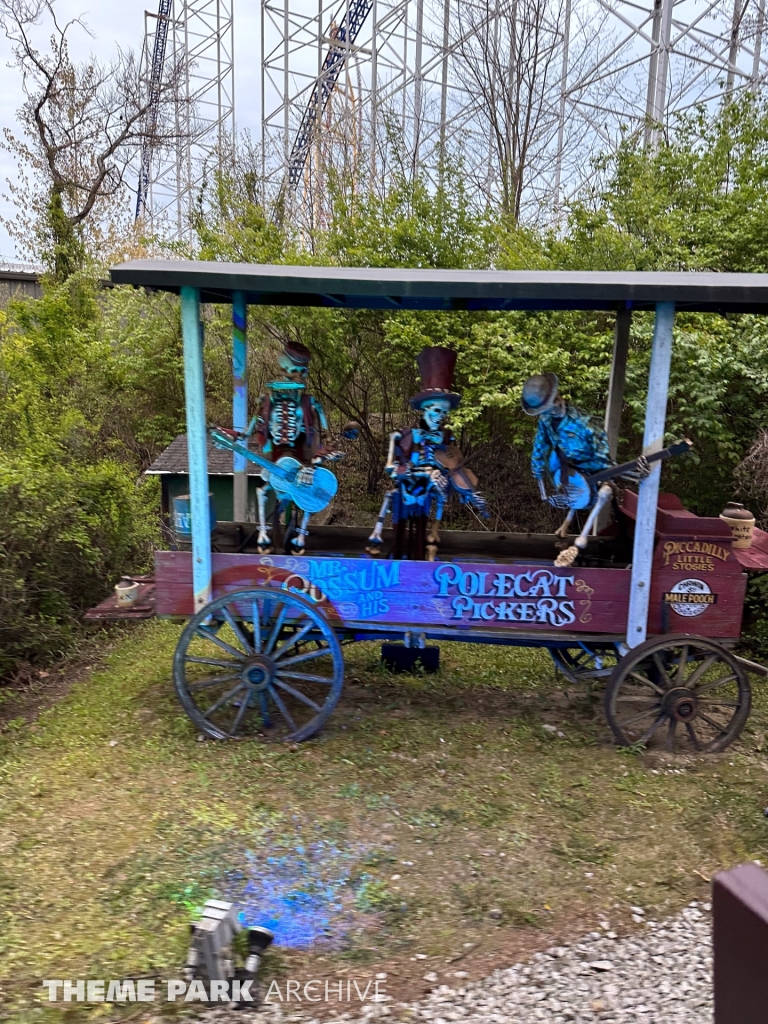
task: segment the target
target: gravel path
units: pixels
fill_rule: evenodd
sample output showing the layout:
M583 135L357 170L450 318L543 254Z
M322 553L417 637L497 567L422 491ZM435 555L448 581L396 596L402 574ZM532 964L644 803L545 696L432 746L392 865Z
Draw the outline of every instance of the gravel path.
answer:
M709 906L693 903L676 917L662 923L648 922L640 931L620 940L609 931L591 933L578 943L534 955L531 961L495 973L482 981L454 991L442 986L421 1002L402 1011L394 1006L386 1017L397 1020L415 1019L439 1024L460 1021L470 1024L533 1024L542 1020L553 1024L598 1022L664 1024L713 1024L711 984L712 963Z
M494 973L483 980L454 989L443 984L418 1003L404 1004L393 1001L365 1005L361 1011L337 1014L335 1021L354 1022L380 1020L382 1024L456 1024L539 1024L591 1024L596 1021L617 1024L713 1024L711 982L712 970L710 905L693 902L678 915L663 922L647 921L632 935L619 938L606 927L583 938L580 942L535 954L531 960ZM289 1020L314 1024L310 1012L289 1012L299 1006L267 1005L259 1012L216 1010L202 1014L214 1024L244 1024L251 1021L263 1024L286 1024ZM634 907L636 923L644 922L643 910ZM436 976L426 975L425 980L436 981Z

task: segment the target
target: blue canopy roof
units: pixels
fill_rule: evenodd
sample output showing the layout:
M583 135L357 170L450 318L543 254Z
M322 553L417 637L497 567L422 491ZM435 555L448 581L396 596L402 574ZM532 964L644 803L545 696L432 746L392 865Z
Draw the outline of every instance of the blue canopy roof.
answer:
M416 310L540 310L577 309L594 310L649 309L659 302L673 302L679 311L738 312L768 313L768 274L744 273L454 270L257 265L208 261L136 260L111 268L111 282L177 292L185 285L199 290L202 302L230 303L234 292L243 292L249 304Z

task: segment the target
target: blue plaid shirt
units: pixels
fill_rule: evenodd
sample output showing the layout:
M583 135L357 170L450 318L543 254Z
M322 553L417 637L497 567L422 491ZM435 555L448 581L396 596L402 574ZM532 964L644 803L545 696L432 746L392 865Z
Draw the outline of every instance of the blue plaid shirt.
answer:
M584 413L570 403L566 403L565 415L560 418L545 414L539 416L537 430L534 441L531 459L531 467L535 479L543 478L553 452L559 452L572 467L586 473L598 471L612 465L606 432L598 418Z

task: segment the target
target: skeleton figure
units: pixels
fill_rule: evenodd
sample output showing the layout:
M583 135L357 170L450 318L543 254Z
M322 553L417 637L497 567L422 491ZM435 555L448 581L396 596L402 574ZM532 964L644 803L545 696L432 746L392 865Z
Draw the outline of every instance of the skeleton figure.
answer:
M447 498L453 489L460 498L485 513L485 501L475 488L476 480L469 473L458 469L462 460L451 431L446 425L450 412L458 406L461 396L451 390L457 353L439 346L425 348L417 358L423 384L422 390L411 399L410 405L421 413L420 426L391 434L385 471L395 485L385 495L376 524L365 549L374 556L380 554L385 517L390 513L395 531L394 557L401 558L406 554L406 526L414 526L415 542L408 553L412 558L434 560L438 550L440 524ZM430 512L435 516L428 530Z
M334 462L343 457L345 453L328 449L324 444L324 435L328 428L327 418L319 401L305 391L311 353L305 346L295 342L287 342L279 359L284 379L267 383L267 393L261 397L255 432L255 439L264 456L274 462L287 454L304 464L297 476L298 483L311 485L315 467L327 462ZM272 550L271 527L267 520L267 503L270 484L262 478L257 478L257 499L259 528L256 548L265 554ZM303 554L307 537L310 514L302 511L300 521L290 541L291 553Z
M539 417L531 458L532 473L538 484L542 500L558 508L568 508L566 518L554 534L565 539L576 510L581 507L581 490L569 481L571 469L587 476L615 465L611 458L606 433L598 419L581 411L558 394L559 383L556 374L549 373L530 377L523 386L522 407L527 414ZM588 537L602 510L614 494L614 485L604 481L596 491L592 485L590 498L592 506L583 528L570 547L561 552L555 562L556 566L570 566L587 546ZM640 458L637 473L627 474L628 479L636 480L647 475L649 470L647 462ZM545 480L546 476L559 481L559 492L548 496Z

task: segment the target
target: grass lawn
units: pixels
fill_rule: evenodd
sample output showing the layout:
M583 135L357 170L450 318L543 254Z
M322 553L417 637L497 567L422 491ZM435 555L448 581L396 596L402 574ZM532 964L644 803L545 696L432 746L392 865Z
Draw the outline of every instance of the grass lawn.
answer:
M175 700L169 671L180 626L152 621L123 636L105 661L31 724L13 718L0 735L0 1018L22 1021L61 1017L43 1002L42 978L177 977L187 951L189 918L209 895L240 900L249 923L270 925L279 937L265 964L265 977L368 978L386 972L388 993L398 999L426 991L425 971L449 981L459 968L473 978L539 948L576 936L607 918L618 932L631 926L630 904L659 916L709 892L708 880L718 868L768 855L768 823L761 812L768 801L768 756L763 753L768 716L765 687L756 681L753 714L739 742L722 755L680 759L618 751L611 746L600 703L557 681L545 652L444 644L439 675L390 677L380 670L374 644L348 648L345 695L322 735L296 748L253 742L202 742ZM72 1003L65 1018L73 1021L120 1015L109 1004L88 1008Z

